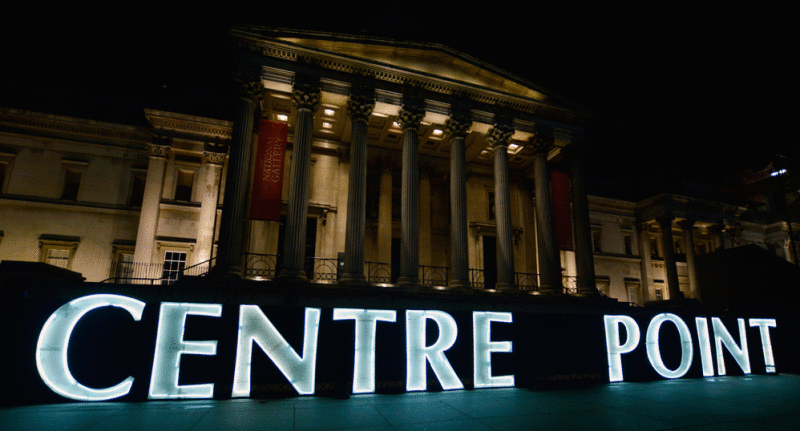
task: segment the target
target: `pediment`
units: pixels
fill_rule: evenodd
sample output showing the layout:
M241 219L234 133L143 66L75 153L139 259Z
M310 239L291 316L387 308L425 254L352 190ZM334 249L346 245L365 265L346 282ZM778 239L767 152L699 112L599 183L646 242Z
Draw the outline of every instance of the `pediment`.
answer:
M352 69L365 68L387 75L385 79L403 80L411 76L418 79L438 81L450 91L486 92L513 96L535 102L554 102L557 97L523 79L489 64L440 44L412 42L361 36L279 29L250 28L233 30L235 35L248 39L255 45L263 45L265 53L294 59L303 55L321 61L332 68L331 63L338 61ZM277 55L278 46L287 49L285 53Z

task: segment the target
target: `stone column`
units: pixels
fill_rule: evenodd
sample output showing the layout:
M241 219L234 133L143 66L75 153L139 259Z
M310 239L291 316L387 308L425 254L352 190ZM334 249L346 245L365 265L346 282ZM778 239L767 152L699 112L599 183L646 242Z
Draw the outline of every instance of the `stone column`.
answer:
M234 120L225 187L223 208L221 216L217 258L213 273L222 276L226 275L237 277L241 276L241 262L244 222L247 206L247 193L249 189L251 160L256 104L263 96L263 85L259 80L239 81L239 95L235 105Z
M198 223L197 242L197 246L194 255L194 264L205 262L211 259L213 246L220 180L220 172L226 156L224 153L220 153L205 151L203 154L203 165L202 172L203 176L198 183L200 189L197 194L201 201ZM206 270L211 267L210 263L202 270Z
M450 288L470 288L468 254L468 232L467 209L466 174L465 139L472 124L470 118L454 116L446 120L446 127L450 142L450 198L451 220L451 263L449 284Z
M352 124L352 139L350 149L350 167L348 189L347 212L343 274L340 281L344 283L366 283L366 278L364 274L365 256L364 248L366 205L367 146L367 133L369 118L374 108L374 100L352 95L348 101L348 111Z
M684 237L684 244L686 259L689 281L691 295L695 300L702 301L701 295L697 281L696 264L695 260L696 256L694 240L694 220L687 219L679 222L679 227L682 229Z
M420 265L431 266L432 262L431 250L432 248L432 229L431 206L431 177L433 177L435 170L435 166L428 164L424 164L420 166L419 189L419 246L420 252L419 259Z
M381 161L380 193L379 200L377 242L377 254L378 262L391 265L392 261L391 254L392 228L392 197L393 191L392 187L393 167L393 163L388 158Z
M150 276L148 272L155 247L155 240L159 216L159 208L163 186L165 167L171 146L166 142L148 145L149 160L143 200L141 209L134 255L135 270L133 278L146 278Z
M321 94L319 88L310 86L295 86L292 95L292 102L296 110L295 138L292 153L292 162L289 186L289 195L286 225L285 229L283 257L283 267L280 274L280 278L285 281L302 282L307 281L304 264L305 258L305 251L311 151L314 113L319 105Z
M511 289L515 287L514 256L510 201L510 183L507 151L509 142L513 133L513 128L496 124L488 133L487 140L492 148L494 161L495 209L497 244L497 280L496 289Z
M594 268L591 227L589 213L589 207L584 178L584 170L585 148L583 143L579 142L573 144L569 151L570 159L570 165L573 218L575 245L575 255L577 271L577 294L582 295L593 295L597 294Z
M419 285L419 185L418 146L418 130L425 113L422 109L408 106L404 106L401 110L398 118L403 130L402 168L401 181L401 265L398 286L414 287Z
M657 221L662 229L662 245L664 262L667 282L667 286L669 293L669 299L682 299L684 295L680 292L674 245L674 241L672 231L672 225L673 217L669 215L658 216Z
M645 224L639 224L638 227L637 232L639 243L639 251L641 259L641 274L642 290L643 296L642 301L645 302L650 301L652 296L650 295L652 271L651 245L649 233L649 225Z
M540 283L539 292L543 294L563 294L563 289L561 279L560 254L556 247L551 203L550 182L550 173L547 164L547 157L554 144L551 137L538 133L529 141L534 151L534 174L539 262L539 269Z

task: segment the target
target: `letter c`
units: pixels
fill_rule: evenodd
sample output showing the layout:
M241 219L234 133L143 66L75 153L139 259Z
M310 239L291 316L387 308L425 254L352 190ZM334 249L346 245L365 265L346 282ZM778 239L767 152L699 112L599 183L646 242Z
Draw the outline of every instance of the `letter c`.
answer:
M78 298L62 306L51 315L43 327L38 340L36 352L36 363L39 374L46 385L55 392L67 398L84 401L102 401L116 398L126 395L130 391L134 378L130 376L115 386L102 389L92 389L78 383L73 377L68 367L67 354L70 337L77 322L88 312L101 307L111 306L123 308L131 314L136 322L140 320L145 306L144 302L125 296L105 294L96 294Z

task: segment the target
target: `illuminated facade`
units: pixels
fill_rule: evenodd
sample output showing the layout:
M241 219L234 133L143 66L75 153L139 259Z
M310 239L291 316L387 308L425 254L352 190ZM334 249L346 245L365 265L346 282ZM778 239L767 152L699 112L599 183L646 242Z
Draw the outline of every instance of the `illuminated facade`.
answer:
M110 278L139 283L173 281L191 266L193 272L255 279L352 284L395 285L412 289L503 289L552 294L592 295L597 291L621 301L639 303L686 296L699 299L694 264L695 253L756 243L791 261L787 223L748 221L743 207L674 195L660 195L638 202L586 195L583 174L584 125L590 114L581 107L482 62L440 46L324 34L239 28L232 30L241 89L233 118L222 120L145 108L146 125L130 126L0 107L0 259L45 262L79 272L91 282ZM287 144L280 195L280 218L257 221L248 216L260 119L287 125Z

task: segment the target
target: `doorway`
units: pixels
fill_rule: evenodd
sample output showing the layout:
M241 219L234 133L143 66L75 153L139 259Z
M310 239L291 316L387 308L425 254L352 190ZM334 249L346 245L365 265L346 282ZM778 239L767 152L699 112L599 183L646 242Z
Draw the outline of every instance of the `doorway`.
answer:
M483 235L482 237L483 243L483 267L484 289L494 289L497 282L497 262L496 237Z
M306 273L306 277L310 280L314 277L314 262L316 246L317 226L317 218L311 217L307 217L306 236L304 265L304 269ZM282 215L280 220L277 255L276 260L276 266L277 274L280 274L283 264L283 254L285 239L286 216Z

